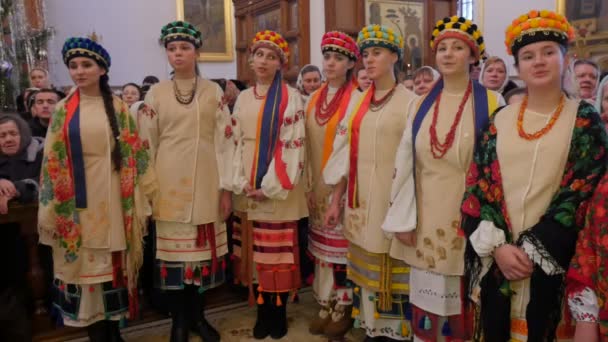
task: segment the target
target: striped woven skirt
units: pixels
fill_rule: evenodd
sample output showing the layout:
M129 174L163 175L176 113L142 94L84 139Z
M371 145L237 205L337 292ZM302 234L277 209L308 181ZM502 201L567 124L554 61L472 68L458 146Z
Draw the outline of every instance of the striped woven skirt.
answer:
M298 237L298 228L297 221L272 222L264 221L251 221L247 219L247 214L243 212L236 212L233 227L233 262L235 281L250 287L250 302L253 302L253 284L258 284L257 290L260 292L283 293L297 290L301 284Z

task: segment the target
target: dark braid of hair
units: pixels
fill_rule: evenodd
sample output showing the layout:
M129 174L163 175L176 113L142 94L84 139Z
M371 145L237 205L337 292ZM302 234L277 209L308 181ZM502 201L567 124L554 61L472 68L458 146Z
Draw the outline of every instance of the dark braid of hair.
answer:
M120 170L122 163L122 158L120 149L119 138L118 140L120 134L117 119L116 113L113 102L113 93L109 85L109 78L107 74L100 77L100 88L103 100L106 113L111 127L113 139L115 139L115 145L112 151L111 155L114 166L116 171Z

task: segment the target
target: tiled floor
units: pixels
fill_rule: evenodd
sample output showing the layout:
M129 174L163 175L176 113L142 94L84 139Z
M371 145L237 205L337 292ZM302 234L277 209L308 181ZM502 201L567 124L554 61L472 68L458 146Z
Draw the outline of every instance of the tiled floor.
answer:
M221 333L222 341L229 342L237 342L257 341L252 336L252 330L256 316L256 307L247 307L244 303L214 310L207 315L209 320ZM327 338L320 336L311 336L308 332L308 324L318 312L318 306L312 297L312 293L308 292L301 295L299 304L288 303L288 311L289 331L287 336L279 341L316 342L327 341ZM128 342L169 342L170 319L145 326L134 327L123 332L123 338ZM363 331L359 329L352 331L347 336L347 341L361 341L365 338ZM197 337L191 337L190 342L196 342L202 341ZM269 337L264 341L276 341Z

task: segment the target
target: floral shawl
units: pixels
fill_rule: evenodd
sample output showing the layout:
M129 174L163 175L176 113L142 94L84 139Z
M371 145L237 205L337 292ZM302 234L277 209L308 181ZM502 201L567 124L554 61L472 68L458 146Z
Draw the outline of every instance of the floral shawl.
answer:
M39 230L41 242L50 244L54 248L61 248L66 262L75 262L79 257L79 250L82 244L81 227L79 221L79 211L76 204L76 187L73 174L72 159L68 148L69 140L67 127L70 123L66 119L71 106L79 107L79 94L77 90L67 98L64 103L60 104L53 115L45 143L44 156L42 164L41 179L39 217L46 217L51 219L39 220ZM122 271L122 262L125 255L113 255L115 267L114 280L115 284L122 284L126 279L131 297L136 294L137 274L143 262L143 247L142 242L145 219L141 208L136 208L139 180L148 170L148 155L138 135L135 124L125 103L115 98L114 102L120 134L118 138L122 156L122 165L120 172L121 201L127 246L126 254L126 273ZM130 301L130 312L134 312L134 301Z
M587 202L606 168L608 139L601 119L593 107L582 100L578 109L567 161L561 183L546 212L537 224L525 231L514 242L504 196L500 166L496 150L497 132L493 119L476 148L473 161L466 177L466 190L462 207L462 227L467 237L471 236L482 220L490 221L505 233L506 242L520 246L525 242L533 244L541 260L533 260L535 264L531 279L530 300L526 312L528 327L528 341L553 340L560 317L564 280L564 274L548 275L539 267L539 263L548 263L566 270L573 254L578 231L582 226ZM486 341L506 341L510 339L510 288L508 282L494 262L479 284L481 291L481 311L480 323L476 327L476 341L482 334ZM480 260L469 241L465 254L465 278L469 291L475 287L475 283L480 273Z
M584 229L579 234L576 246L575 255L572 260L566 277L567 289L568 294L579 291L586 287L592 288L598 298L599 314L599 326L603 341L608 338L608 270L605 265L608 259L608 202L608 174L606 174L600 182L590 203Z

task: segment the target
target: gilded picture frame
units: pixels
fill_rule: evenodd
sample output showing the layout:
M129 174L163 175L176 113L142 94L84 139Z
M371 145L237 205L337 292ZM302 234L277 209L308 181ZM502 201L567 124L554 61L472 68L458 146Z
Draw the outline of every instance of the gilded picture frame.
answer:
M233 13L231 0L176 0L177 16L177 20L185 20L196 26L201 32L203 41L201 51L197 60L204 62L225 62L234 60L234 49L232 32L233 24Z
M561 14L566 16L575 29L576 35L575 41L571 45L570 51L578 58L590 58L595 59L599 58L598 62L603 66L608 65L608 58L604 56L608 53L608 46L605 42L608 38L608 0L556 0L556 10Z

